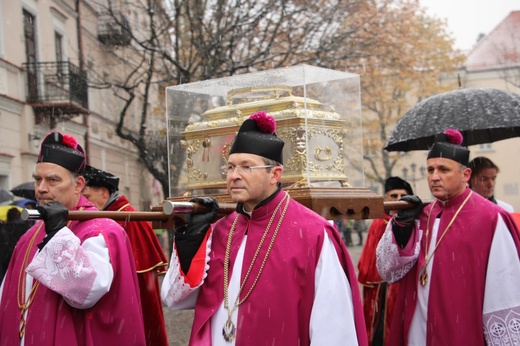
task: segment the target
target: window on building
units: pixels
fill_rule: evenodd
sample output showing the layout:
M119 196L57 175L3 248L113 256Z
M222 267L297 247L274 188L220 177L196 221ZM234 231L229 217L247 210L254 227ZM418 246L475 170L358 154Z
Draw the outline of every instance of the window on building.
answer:
M477 150L480 151L491 151L493 150L492 143L483 143L485 144L480 144L479 143L478 148Z
M3 25L0 25L0 57L3 57L4 55L4 38L3 29ZM4 7L0 6L0 23L4 23L4 18L3 20L4 15L3 12L3 8Z
M64 66L63 47L63 37L60 33L56 32L55 33L55 50L57 73L57 78L59 83L63 84L64 80Z
M55 33L55 45L56 61L59 62L63 61L63 37L60 33L56 32Z
M29 65L27 71L28 87L29 95L37 95L38 90L36 68L37 59L36 38L36 19L34 15L24 9L23 12L24 40L25 45L25 49L26 61Z

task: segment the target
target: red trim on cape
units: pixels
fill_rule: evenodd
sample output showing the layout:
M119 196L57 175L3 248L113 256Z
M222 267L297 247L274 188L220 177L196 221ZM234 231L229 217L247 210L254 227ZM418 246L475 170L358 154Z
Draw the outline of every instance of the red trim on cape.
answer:
M380 315L384 308L383 324L384 338L385 344L388 339L392 322L391 322L395 307L397 296L399 289L399 283L391 284L386 283L386 291L384 296L382 296L381 289L384 282L377 269L376 262L376 249L379 242L384 233L391 216L385 213L385 219L375 219L370 226L365 244L358 263L358 280L363 286L362 290L363 306L365 320L367 333L370 344L373 340L378 326L378 322L382 319Z

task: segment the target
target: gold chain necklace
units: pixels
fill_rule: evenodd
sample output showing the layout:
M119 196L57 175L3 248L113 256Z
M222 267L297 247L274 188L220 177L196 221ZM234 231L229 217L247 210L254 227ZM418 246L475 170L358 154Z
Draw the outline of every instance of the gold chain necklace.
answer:
M17 300L18 306L21 311L21 318L19 332L19 336L21 340L25 332L25 327L26 323L25 318L25 313L28 309L34 300L36 292L39 286L40 282L34 279L29 295L26 301L25 297L26 291L26 277L25 270L28 264L30 253L36 238L40 231L42 226L44 223L42 222L31 239L25 254L21 269L19 275L17 291Z
M435 200L431 207L430 212L428 216L426 233L425 242L425 263L423 267L422 273L420 275L420 282L422 286L425 286L428 280L427 266L444 237L452 224L473 193L471 190L466 198L460 206L454 215L444 231L439 239L436 243L436 245L430 257L428 254L428 250L429 246L428 236L430 231L430 218L435 204L437 200Z
M224 307L228 313L228 317L226 322L223 327L222 334L226 342L233 342L236 336L236 329L232 319L232 314L249 296L256 285L262 272L273 245L277 234L286 213L290 200L287 192L275 209L262 237L246 274L238 291L236 300L232 308L229 308L228 297L229 261L232 238L239 216L238 214L233 223L228 236L228 240L226 245L224 265ZM261 265L258 273L246 295L240 301L240 295L252 270L261 248L270 229L276 215L281 206L284 201L286 201L285 205L276 227Z
M21 269L19 275L17 290L17 300L18 306L21 311L21 318L19 331L19 335L20 339L24 336L26 324L25 313L29 308L33 302L35 298L36 292L40 284L38 280L34 279L32 285L31 290L27 298L25 298L26 290L26 276L25 269L27 268L31 250L38 235L41 229L44 224L42 221L35 233L31 239L25 254ZM68 221L67 226L68 228L72 221ZM80 210L84 210L84 207L81 207Z

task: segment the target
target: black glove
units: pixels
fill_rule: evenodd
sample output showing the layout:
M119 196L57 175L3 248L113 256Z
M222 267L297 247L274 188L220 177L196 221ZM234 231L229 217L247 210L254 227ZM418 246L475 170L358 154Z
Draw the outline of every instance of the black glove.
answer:
M418 196L414 195L408 195L401 198L399 200L411 203L414 206L408 209L402 209L398 211L394 219L392 219L392 227L396 241L402 249L406 245L411 235L413 229L414 221L418 216L421 212L423 208L423 204L421 200Z
M402 197L399 201L404 201L409 203L413 205L413 207L406 209L402 209L398 211L395 219L398 223L402 223L407 224L413 222L421 212L423 208L423 204L420 198L416 195L407 195Z
M68 217L68 209L59 202L55 201L46 204L40 205L36 208L45 224L46 235L42 242L38 246L39 249L42 250L49 240L61 229L66 226Z
M205 235L210 225L217 216L218 214L219 206L217 200L213 197L199 197L189 200L193 203L197 203L207 208L209 211L205 213L197 214L190 214L187 219L186 229L182 232L185 234L195 235L196 234L203 234Z
M219 208L217 200L213 197L198 197L190 200L190 202L197 203L209 209L209 211L201 214L192 214L188 215L186 224L176 229L175 230L175 241L181 268L185 274L188 272L192 260L200 246L212 222L217 218Z

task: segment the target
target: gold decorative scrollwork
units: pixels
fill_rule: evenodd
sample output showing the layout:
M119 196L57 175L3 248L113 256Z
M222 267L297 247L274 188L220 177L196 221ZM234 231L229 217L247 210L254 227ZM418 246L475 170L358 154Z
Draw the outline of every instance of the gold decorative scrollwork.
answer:
M201 140L192 140L190 141L185 141L184 140L187 153L187 156L191 158L192 155L200 148L201 144Z
M186 165L189 170L192 166L193 168L193 161L189 156L186 160Z
M247 119L247 115L243 113L242 112L241 110L237 110L235 114L235 117L232 118L233 123L237 126L241 126L242 123Z
M187 166L188 170L188 175L189 179L198 180L203 180L207 179L208 173L202 171L194 166L193 155L195 153L201 148L202 144L202 140L193 140L191 141L186 141L185 145L186 145L187 156L186 161Z
M222 156L223 162L227 162L227 161L232 144L232 142L228 142L230 143L225 143L222 148L221 154Z
M341 180L340 182L342 187L350 188L353 187L348 181L349 180Z
M331 171L342 172L343 172L343 159L341 155L341 150L340 153L336 159L334 160L334 164L331 164L326 166L327 170Z
M199 169L193 167L190 169L188 169L188 175L189 179L200 180L198 181L207 179L208 173L204 172L203 172Z
M329 161L332 157L332 150L330 147L326 146L322 148L321 146L317 146L314 151L314 158L318 161ZM323 153L326 156L322 156Z
M341 129L327 129L324 134L333 140L338 146L342 147L343 145L343 139L345 135L345 131Z
M300 188L308 187L308 183L306 178L302 178L288 187L289 189Z
M304 127L297 127L299 128L291 127L287 127L277 131L279 137L286 138L290 141L296 144L297 147L301 148L305 148L305 142L320 134L319 130L312 129L308 129L307 132Z
M293 157L287 160L285 166L288 171L306 171L308 170L312 172L317 172L321 170L321 166L312 164L307 161L306 151L293 150Z

